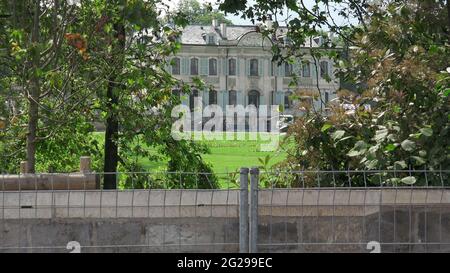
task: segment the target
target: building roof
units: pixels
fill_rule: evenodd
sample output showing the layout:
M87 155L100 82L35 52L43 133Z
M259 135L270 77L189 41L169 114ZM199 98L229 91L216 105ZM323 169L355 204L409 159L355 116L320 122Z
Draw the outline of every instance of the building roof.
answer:
M181 38L181 44L198 45L206 45L207 41L206 36L210 34L215 34L218 41L217 45L236 45L243 36L248 33L257 31L258 27L254 25L226 25L226 36L224 37L221 30L221 26L214 27L213 25L187 25L183 30ZM287 27L280 27L277 31L277 36L280 37L284 36L287 31ZM320 46L315 42L312 43L314 47ZM309 41L305 46L309 47Z

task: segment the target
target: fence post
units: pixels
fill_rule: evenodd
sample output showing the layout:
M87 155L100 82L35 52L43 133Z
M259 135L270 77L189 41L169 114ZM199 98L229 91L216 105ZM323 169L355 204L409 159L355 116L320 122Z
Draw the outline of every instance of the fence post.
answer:
M259 173L259 169L256 167L252 167L250 171L250 228L250 253L257 253L258 228L258 195Z
M249 168L240 168L240 185L239 220L239 249L240 253L249 253L249 238L248 207L248 178Z
M91 172L91 158L88 156L84 156L80 157L80 172L84 173L89 172Z
M20 173L22 174L26 174L27 172L27 166L28 162L26 161L21 161L20 164Z

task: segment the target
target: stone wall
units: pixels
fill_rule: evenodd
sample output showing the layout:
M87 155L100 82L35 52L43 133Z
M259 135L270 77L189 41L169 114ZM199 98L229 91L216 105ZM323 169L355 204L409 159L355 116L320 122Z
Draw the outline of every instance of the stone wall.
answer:
M70 252L65 247L70 240L80 242L82 252L239 252L239 190L153 190L105 191L68 191L0 192L0 252ZM260 252L367 252L367 242L374 241L381 243L381 252L450 252L450 189L405 189L320 189L260 190L259 195L259 208L258 247Z

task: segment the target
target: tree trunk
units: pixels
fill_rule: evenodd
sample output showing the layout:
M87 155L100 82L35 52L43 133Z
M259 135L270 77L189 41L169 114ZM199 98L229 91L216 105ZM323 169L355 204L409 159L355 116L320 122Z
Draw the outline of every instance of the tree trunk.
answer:
M27 154L27 173L35 173L35 164L36 142L38 119L38 108L40 89L38 71L40 64L40 52L38 48L40 27L39 23L40 9L40 0L34 0L34 11L32 29L31 40L33 49L31 63L32 75L30 81L28 96L29 107L28 112L28 127L26 148Z
M450 0L447 0L447 19L448 21L447 34L449 37L449 43L450 41Z
M115 37L113 54L114 54L113 58L119 58L120 62L117 62L118 67L116 67L115 71L109 79L107 94L107 105L108 117L106 121L105 144L104 173L105 171L104 182L104 189L116 189L116 175L119 158L118 151L118 142L119 124L117 112L117 107L119 99L119 94L118 90L122 87L116 83L118 76L121 72L123 67L123 57L125 49L125 27L123 21L125 16L122 14L118 22L114 24ZM120 4L123 4L122 0Z

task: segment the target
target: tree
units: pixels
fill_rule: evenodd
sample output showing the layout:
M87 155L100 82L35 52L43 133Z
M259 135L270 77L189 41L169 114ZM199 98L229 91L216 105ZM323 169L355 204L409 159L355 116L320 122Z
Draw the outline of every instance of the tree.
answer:
M206 25L210 25L213 19L216 19L218 23L225 23L231 26L232 22L224 16L225 14L217 10L213 10L211 3L202 5L196 0L181 0L178 5L178 11L184 15L189 23L190 24Z
M240 12L245 16L254 20L264 22L270 17L275 20L273 29L262 29L263 35L272 35L279 25L275 18L286 9L295 14L287 19L288 33L293 45L287 47L276 43L273 48L274 59L302 58L303 54L299 49L311 36L317 36L324 27L337 34L347 45L350 54L343 54L346 48L340 49L330 41L325 42L328 50L309 49L315 60L325 55L335 60L337 67L336 75L358 87L355 92L341 90L335 103L330 105L331 113L325 116L307 103L302 103L306 114L297 120L289 132L285 147L290 155L280 168L295 169L388 169L399 170L411 168L450 169L449 144L450 115L449 104L449 49L448 44L450 31L448 7L449 1L350 1L316 1L312 8L307 8L303 1L278 1L265 4L258 2L251 6L236 5L235 1L229 0L221 5L222 10L230 12ZM338 26L331 16L329 10L338 3L344 4L338 11L341 16L357 18L358 23L348 26ZM394 184L401 182L414 183L415 179L408 177L396 177L385 181ZM366 181L360 176L359 183L379 183L378 179ZM352 105L355 109L344 110L344 104Z
M45 164L40 155L52 153L53 145L47 145L52 141L70 144L56 154L61 157L83 150L88 139L76 143L67 141L69 135L63 134L61 128L65 126L79 128L78 123L80 119L80 103L83 99L82 92L74 92L75 82L68 80L78 64L73 61L73 54L68 50L72 47L64 43L64 34L68 24L76 18L75 8L64 1L14 1L2 0L0 13L10 14L4 19L3 38L1 44L2 51L6 53L2 58L2 65L5 69L6 75L1 80L2 89L0 95L2 99L6 104L4 111L5 128L0 133L3 144L0 148L2 152L1 160L3 169L7 171L14 171L18 169L18 161L28 159L28 172L33 173L39 165L46 165L51 168L47 163L57 159L52 155ZM85 132L74 132L72 137L77 139L78 133L82 134Z
M73 171L80 155L93 155L95 164L94 169L108 171L103 184L105 188L116 188L116 171L146 171L133 158L142 157L158 160L147 148L152 146L168 159L167 171L211 172L210 166L204 163L200 154L207 151L204 147L189 141L174 142L171 135L172 118L171 109L180 102L178 97L172 94L172 89L179 88L188 93L190 87L173 78L165 69L168 64L167 58L180 47L177 38L185 21L180 13L168 14L169 22L161 17L161 10L155 6L165 4L159 1L83 1L75 5L55 0L41 3L39 32L41 57L37 73L29 75L23 65L24 60L32 60L33 46L27 43L31 38L30 16L13 16L8 19L6 26L0 28L6 39L0 41L3 49L7 50L5 65L8 75L0 80L6 90L0 94L2 100L13 103L5 110L7 122L6 130L0 131L2 143L0 164L3 170L10 172L18 169L18 161L23 160L26 136L23 124L30 123L30 115L23 115L29 111L29 98L21 83L29 83L32 75L38 78L40 85L40 94L38 103L36 160L37 171ZM193 179L188 177L176 185L188 187L217 187L215 177ZM107 128L103 150L100 146L100 142L93 136L92 120L104 122ZM17 1L5 1L1 11L18 10L24 13L33 13L28 1L16 7ZM23 27L14 27L14 18L24 19Z
M167 57L175 52L180 47L177 38L181 32L178 26L184 22L180 13L167 15L171 18L171 24L165 24L156 6L160 1L139 1L127 2L120 0L113 2L85 2L81 4L83 18L78 25L74 26L74 32L83 34L89 46L87 51L88 57L76 73L85 83L96 82L96 84L88 87L92 100L88 107L96 111L99 119L104 121L106 126L104 156L104 188L116 188L116 171L121 170L130 172L145 171L133 158L148 157L152 160L159 160L147 150L149 146L159 149L161 153L169 158L168 171L188 171L211 172L210 167L204 163L200 155L205 149L192 142L173 142L171 135L172 118L171 113L172 107L179 103L179 99L171 93L173 88L188 88L164 70L167 65ZM187 164L183 163L187 157L192 159ZM196 185L185 181L190 186ZM214 185L216 181L210 181ZM138 144L143 143L146 147Z

